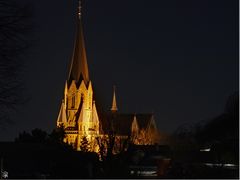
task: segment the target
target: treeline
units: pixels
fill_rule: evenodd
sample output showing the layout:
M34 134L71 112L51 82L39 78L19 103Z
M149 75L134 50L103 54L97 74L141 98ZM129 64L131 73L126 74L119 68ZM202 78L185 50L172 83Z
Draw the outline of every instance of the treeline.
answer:
M65 136L65 133L63 128L61 127L62 128L58 128L54 129L49 135L46 131L44 131L38 128L33 129L30 133L25 131L24 130L21 134L20 132L17 138L15 138L15 142L30 143L53 143L64 144L63 140Z
M239 97L238 92L236 92L230 96L227 101L225 107L224 112L216 117L209 120L200 122L193 124L186 124L181 126L170 136L168 138L166 142L170 144L176 152L182 151L181 152L187 153L191 151L199 151L199 149L210 148L212 152L216 157L216 161L229 162L239 164L238 160L239 155L238 150L239 152Z

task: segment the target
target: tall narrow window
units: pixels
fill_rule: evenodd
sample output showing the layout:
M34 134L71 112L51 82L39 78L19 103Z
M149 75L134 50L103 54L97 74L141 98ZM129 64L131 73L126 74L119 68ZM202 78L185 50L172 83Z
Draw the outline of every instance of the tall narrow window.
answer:
M81 96L80 103L83 104L84 95L82 93Z
M82 92L81 96L81 100L82 102L84 98L84 94Z
M90 92L88 98L89 106L88 104L90 110L91 104L91 96Z
M75 96L73 94L72 99L72 108L76 107L75 106Z

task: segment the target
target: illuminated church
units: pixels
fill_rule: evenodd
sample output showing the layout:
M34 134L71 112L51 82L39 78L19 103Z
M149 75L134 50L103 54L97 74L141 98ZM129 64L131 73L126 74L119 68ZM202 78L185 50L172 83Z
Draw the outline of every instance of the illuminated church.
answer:
M84 41L83 27L81 21L81 7L79 1L76 36L68 77L65 84L64 95L57 120L57 127L63 127L66 134L64 141L72 145L77 150L81 150L81 143L84 136L91 143L89 148L93 151L96 151L97 142L95 138L103 136L113 131L117 138L115 139L132 137L132 142L136 144L153 144L157 142L157 135L158 133L153 114L122 114L118 113L115 90L114 91L111 112L105 114L100 117L98 113L94 98L94 93L91 80L90 81L89 75L87 59Z

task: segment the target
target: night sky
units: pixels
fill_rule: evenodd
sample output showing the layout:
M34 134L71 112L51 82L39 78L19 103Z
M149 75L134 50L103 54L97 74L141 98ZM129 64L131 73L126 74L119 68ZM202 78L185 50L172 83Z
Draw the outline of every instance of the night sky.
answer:
M222 113L228 96L238 89L238 0L232 0L91 0L83 0L83 19L85 39L90 75L93 85L96 100L100 106L106 110L111 108L112 86L116 84L117 101L120 112L144 113L154 112L159 131L172 133L181 124L197 122L210 119ZM55 127L61 100L63 96L64 84L67 77L68 66L70 62L74 43L76 22L77 0L39 0L33 2L34 44L28 52L24 75L26 87L25 96L30 99L28 103L19 108L11 125L7 125L0 133L0 140L12 140L23 130L29 131L36 127L45 130L50 131Z

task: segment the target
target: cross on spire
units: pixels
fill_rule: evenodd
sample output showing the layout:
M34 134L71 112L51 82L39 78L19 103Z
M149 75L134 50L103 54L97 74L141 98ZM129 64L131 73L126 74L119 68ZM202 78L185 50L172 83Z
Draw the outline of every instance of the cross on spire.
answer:
M84 41L84 37L82 24L81 19L81 7L80 0L78 0L79 4L78 11L79 18L77 21L77 25L76 36L73 54L68 77L68 81L70 84L72 80L74 80L78 83L81 83L82 79L83 81L84 79L85 85L88 85L89 80L89 76L88 69L87 59Z
M79 5L78 6L78 14L79 20L81 17L81 11L82 7L81 4L81 0L78 0Z

